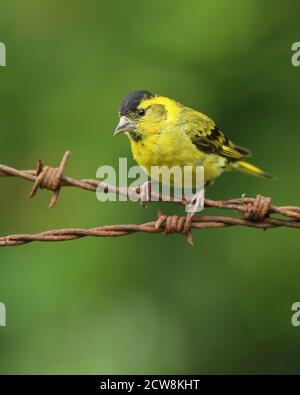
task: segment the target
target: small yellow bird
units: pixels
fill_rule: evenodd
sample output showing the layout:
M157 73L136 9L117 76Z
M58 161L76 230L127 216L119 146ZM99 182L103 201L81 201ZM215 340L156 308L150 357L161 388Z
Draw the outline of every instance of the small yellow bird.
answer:
M204 179L206 187L225 171L230 170L240 170L255 175L270 179L274 178L243 159L250 156L250 151L235 144L225 136L210 118L199 112L185 106L170 98L152 94L145 90L137 90L126 96L121 105L119 114L120 120L115 130L114 135L126 133L130 140L133 155L138 164L146 169L147 173L151 175L151 166L166 166L170 168L176 165L181 167L202 165L204 169Z

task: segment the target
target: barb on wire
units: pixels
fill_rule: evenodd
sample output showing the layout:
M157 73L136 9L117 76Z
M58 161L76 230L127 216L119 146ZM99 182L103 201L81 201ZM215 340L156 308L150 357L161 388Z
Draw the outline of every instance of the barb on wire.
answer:
M67 163L71 151L66 151L58 168L53 168L49 166L44 166L44 162L42 160L38 160L35 178L34 184L30 193L29 197L31 198L35 196L39 188L42 189L44 188L53 191L53 196L50 202L49 207L50 208L54 207L58 199L61 186L61 179Z
M61 241L72 240L88 236L101 237L110 237L123 236L138 232L151 233L182 233L186 238L188 243L192 245L191 229L222 228L232 226L242 226L265 229L280 227L300 228L300 206L277 206L273 205L270 198L258 194L255 198L240 198L218 201L205 198L204 204L205 208L227 209L241 214L242 218L223 216L195 216L191 217L167 216L159 212L157 220L143 224L108 225L87 229L66 229L52 230L35 234L23 234L0 237L0 246L16 246L34 241ZM39 188L51 190L53 194L49 207L53 207L57 201L61 188L70 186L90 191L114 192L122 195L136 197L140 195L141 187L131 188L117 187L104 182L93 179L78 179L67 177L63 175L70 153L66 151L58 169L43 165L45 164L39 159L36 170L20 170L0 164L0 176L8 176L21 178L33 182L33 187L29 196L33 198ZM150 190L150 200L160 201L166 200L163 195ZM171 198L170 202L183 205L190 203L187 199L177 200ZM271 218L271 214L278 214L287 218Z

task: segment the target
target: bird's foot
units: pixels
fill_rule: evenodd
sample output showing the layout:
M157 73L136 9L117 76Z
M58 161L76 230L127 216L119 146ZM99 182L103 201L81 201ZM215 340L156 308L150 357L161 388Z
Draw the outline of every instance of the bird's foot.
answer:
M194 214L195 213L203 210L204 206L204 189L200 189L195 195L193 195L190 201L186 206L187 217L191 219Z
M151 195L151 182L149 181L147 181L139 187L139 201L141 206L145 208L146 207L147 207L146 203L150 201Z

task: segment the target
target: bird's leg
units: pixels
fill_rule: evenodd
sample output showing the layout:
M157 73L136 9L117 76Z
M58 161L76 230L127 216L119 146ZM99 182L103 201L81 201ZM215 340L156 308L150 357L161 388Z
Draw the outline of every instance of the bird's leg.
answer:
M187 208L188 208L186 217L189 222L191 222L193 215L198 211L198 207L200 206L204 199L204 191L202 190L199 191L195 193L197 194L195 194L190 202L189 204L188 202Z
M151 183L150 181L146 181L145 183L140 186L139 187L139 200L142 207L146 207L146 203L150 201L151 195Z
M191 221L193 216L198 210L198 207L202 205L203 207L204 203L204 196L209 186L210 186L215 182L213 181L207 181L204 186L204 190L202 189L196 192L196 193L193 197L190 202L187 206L188 208L188 212L186 216L188 221L192 222Z

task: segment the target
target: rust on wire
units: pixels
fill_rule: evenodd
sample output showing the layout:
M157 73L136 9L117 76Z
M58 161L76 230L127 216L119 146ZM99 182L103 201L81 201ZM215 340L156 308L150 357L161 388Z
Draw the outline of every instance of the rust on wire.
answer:
M155 224L155 228L160 229L164 225L164 232L166 235L174 233L182 233L186 238L187 243L192 246L193 245L193 241L191 233L192 220L192 216L180 216L176 215L170 216L163 215L159 210L158 213L158 218Z
M84 237L117 237L124 236L139 232L146 233L167 233L171 228L167 229L166 220L170 218L169 222L174 222L174 227L172 227L172 233L176 232L181 233L181 229L175 229L175 223L174 216L166 217L164 222L157 227L157 221L148 222L144 224L106 225L88 229L76 228L52 230L35 234L22 234L0 237L0 247L9 246L16 246L36 241L44 242L73 240ZM262 222L257 222L239 218L220 216L194 216L191 220L190 229L205 229L209 228L214 229L235 226L243 226L261 229L267 229L279 227L283 227L300 228L300 222L296 220L287 220L271 218L265 218Z
M167 216L158 211L157 220L143 224L108 225L87 229L66 229L52 230L35 234L22 234L0 237L0 246L16 246L35 241L67 241L89 236L96 237L119 237L138 232L151 233L162 233L166 234L177 233L183 234L189 244L193 244L191 229L222 228L233 226L243 226L262 229L267 229L279 227L300 228L300 206L276 206L272 204L271 198L259 195L254 198L245 197L226 200L218 200L205 199L204 206L208 208L224 209L239 212L242 218L226 216L199 216L187 214L187 216ZM30 196L33 197L39 189L47 189L54 192L49 206L52 207L56 204L61 187L74 187L90 191L101 191L106 193L111 192L126 196L141 197L140 191L142 187L130 188L118 187L93 179L78 179L67 177L63 175L70 153L66 151L58 168L54 168L44 165L43 161L38 161L37 170L20 170L0 164L0 176L18 177L34 183ZM150 190L150 200L160 201L167 200L164 196ZM186 199L180 201L173 199L169 203L179 204L184 206L190 202ZM272 214L280 215L286 218L271 218Z
M49 166L44 166L43 161L39 160L38 161L36 173L36 177L31 191L29 197L32 198L35 196L39 188L44 189L53 190L53 195L49 205L49 209L50 208L54 207L58 199L61 187L61 180L71 151L66 151L58 168L54 168Z
M265 217L269 215L271 207L271 199L270 197L266 197L258 194L253 202L251 202L245 203L246 210L243 216L247 219L255 221L262 221Z

